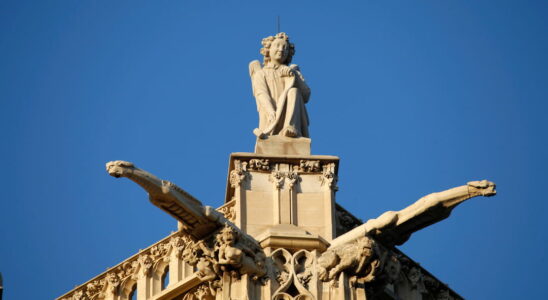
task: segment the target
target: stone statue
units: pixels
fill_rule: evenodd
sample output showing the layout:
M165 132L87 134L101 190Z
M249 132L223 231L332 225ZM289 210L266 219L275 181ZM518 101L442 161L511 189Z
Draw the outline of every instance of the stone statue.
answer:
M240 241L240 235L232 226L226 225L215 238L217 239L215 247L218 254L218 262L222 270L226 266L231 266L235 269L240 271L243 274L254 274L255 278L262 277L265 273L265 256L257 249L252 249Z
M254 130L254 134L261 139L273 135L280 135L288 137L309 137L308 127L309 123L308 115L305 106L310 96L310 91L297 65L289 65L295 52L294 44L290 43L287 35L283 32L263 39L261 53L264 57L264 63L262 67L259 61L252 61L249 66L250 75L252 82L253 94L256 99L257 107L259 114L259 127Z
M367 237L362 237L352 242L331 248L322 254L318 259L318 278L323 281L337 279L339 274L344 271L354 275L360 274L369 280L374 278L376 269L380 261L373 259L375 252L375 245L373 240Z

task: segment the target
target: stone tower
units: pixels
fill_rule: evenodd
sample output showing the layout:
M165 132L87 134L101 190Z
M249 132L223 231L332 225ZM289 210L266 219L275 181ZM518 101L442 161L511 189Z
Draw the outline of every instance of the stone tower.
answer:
M77 299L123 300L128 299L189 300L299 300L418 299L463 299L395 247L406 242L414 232L446 218L457 205L472 197L495 195L495 185L487 180L476 181L445 191L428 195L399 211L389 211L364 223L336 203L339 157L324 155L311 155L306 106L310 98L310 91L299 68L291 63L295 47L284 32L262 39L264 62L253 61L249 68L259 116L259 126L254 130L256 145L254 153L232 153L229 159L225 203L217 209L207 206L173 183L160 179L128 162L114 161L107 164L107 172L114 177L126 177L145 189L152 203L180 222L177 231L58 298L62 300Z

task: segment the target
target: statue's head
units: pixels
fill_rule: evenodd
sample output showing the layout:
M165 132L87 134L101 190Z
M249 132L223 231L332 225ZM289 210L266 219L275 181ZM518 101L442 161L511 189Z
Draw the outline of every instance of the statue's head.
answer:
M222 241L226 244L230 245L234 245L236 242L237 238L237 234L235 230L230 226L226 225L221 231L220 233L220 237Z
M295 52L294 44L290 43L289 38L284 31L273 36L270 36L262 40L263 49L261 48L260 52L264 57L264 65L267 65L270 61L275 60L282 64L290 64L293 56Z

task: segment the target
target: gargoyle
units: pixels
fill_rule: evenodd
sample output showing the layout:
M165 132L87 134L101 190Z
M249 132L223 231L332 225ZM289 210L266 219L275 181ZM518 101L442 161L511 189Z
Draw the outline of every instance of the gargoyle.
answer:
M440 192L430 194L420 199L411 205L399 211L387 211L377 218L369 220L364 224L335 239L331 244L333 246L344 244L363 236L367 235L373 237L377 240L382 242L385 246L400 245L406 242L414 232L447 218L455 207L468 199L479 196L483 196L488 197L496 194L494 183L486 180L469 182L465 185Z
M234 230L234 228L226 224L225 227L218 233L216 240L216 249L218 257L218 262L223 270L227 265L238 270L243 274L253 274L255 279L263 276L266 274L265 261L266 257L260 248L256 247L250 247L241 241L241 234Z
M365 225L368 233L380 240L390 244L400 245L404 243L408 240L412 233L445 219L450 216L453 209L464 201L477 196L492 196L496 194L494 183L486 180L470 182L466 185L458 187L441 192L429 194L411 205L397 212L391 211L386 212L377 218L367 221Z
M178 250L182 251L181 256L185 262L196 268L196 274L203 281L211 281L221 276L227 267L242 274L252 275L256 279L266 274L265 260L266 258L261 247L252 237L244 233L221 214L210 207L206 206L176 185L166 180L162 180L147 172L135 167L133 163L122 161L114 161L106 164L107 172L114 177L125 177L137 183L147 191L151 202L183 223L183 231L196 240L186 239ZM218 230L222 228L216 237L215 247L206 243L204 238Z
M318 278L323 281L328 281L333 279L337 280L339 274L344 271L351 275L359 275L364 276L364 280L367 282L374 279L375 273L380 263L375 243L371 238L366 237L362 237L354 241L336 247L332 247L322 254L318 259Z
M150 173L135 167L133 163L122 161L113 161L106 164L106 168L109 174L117 178L121 177L125 177L137 183L147 191L151 202L178 220L182 222L183 226L183 230L197 239L199 239L212 232L223 224L219 220L224 218L212 208L208 206L203 206L201 202L174 184L168 181L160 179Z

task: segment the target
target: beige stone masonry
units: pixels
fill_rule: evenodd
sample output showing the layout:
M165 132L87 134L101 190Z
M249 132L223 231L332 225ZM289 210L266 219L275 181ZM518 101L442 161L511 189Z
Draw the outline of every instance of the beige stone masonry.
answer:
M299 230L298 241L308 241L312 238L316 239L315 243L321 250L325 245L325 241L329 241L336 236L335 195L337 184L338 157L332 156L310 155L268 155L252 153L234 153L230 155L229 168L229 176L227 181L226 198L227 203L235 201L235 216L234 223L247 233L255 237L261 236L262 241L268 240L279 243L282 237L273 233L277 232L271 228L281 225L292 225ZM269 232L273 234L271 239L264 235ZM303 248L310 248L309 244Z

